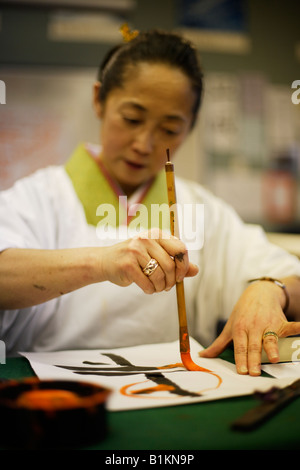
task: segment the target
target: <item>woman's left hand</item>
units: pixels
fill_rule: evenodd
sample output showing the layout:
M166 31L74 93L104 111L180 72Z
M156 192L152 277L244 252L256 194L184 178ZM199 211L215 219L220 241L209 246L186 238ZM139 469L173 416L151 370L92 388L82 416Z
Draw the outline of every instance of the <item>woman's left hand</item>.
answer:
M261 375L261 358L262 348L264 348L270 362L275 363L279 361L279 353L276 335L269 335L262 339L265 332L275 332L278 337L285 337L293 335L300 334L300 322L288 322L284 314L282 309L285 303L285 298L282 288L271 282L255 282L247 287L236 304L222 332L211 345L200 353L201 357L216 357L233 341L235 361L237 372L241 374L249 374L253 376Z

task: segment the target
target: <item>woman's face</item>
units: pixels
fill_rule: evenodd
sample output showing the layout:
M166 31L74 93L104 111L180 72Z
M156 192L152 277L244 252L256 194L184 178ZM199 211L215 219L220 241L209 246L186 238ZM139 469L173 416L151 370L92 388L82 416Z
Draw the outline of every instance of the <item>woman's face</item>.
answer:
M100 104L97 98L100 84L95 86L95 104L97 113L101 121L101 138L102 152L100 158L112 177L116 180L127 195L131 194L136 188L147 181L162 169L166 161L166 149L169 148L171 157L189 133L193 119L193 109L195 97L190 80L180 70L161 64L141 63L131 69L121 88L113 89L106 99L104 104Z

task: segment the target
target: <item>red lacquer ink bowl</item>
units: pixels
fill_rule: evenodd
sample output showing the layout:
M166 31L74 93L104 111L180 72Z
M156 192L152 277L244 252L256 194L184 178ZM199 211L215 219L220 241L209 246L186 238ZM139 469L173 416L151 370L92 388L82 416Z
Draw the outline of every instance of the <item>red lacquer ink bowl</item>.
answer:
M19 381L9 380L0 384L0 414L1 418L0 435L0 446L23 449L64 448L74 448L91 444L101 441L107 434L108 428L107 424L106 401L111 392L109 389L98 385L81 382L57 380L56 381L40 380L33 377Z

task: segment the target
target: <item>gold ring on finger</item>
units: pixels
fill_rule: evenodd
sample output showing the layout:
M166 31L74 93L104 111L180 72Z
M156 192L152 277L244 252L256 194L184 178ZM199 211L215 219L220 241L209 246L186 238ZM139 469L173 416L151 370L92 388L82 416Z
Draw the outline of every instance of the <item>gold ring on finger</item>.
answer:
M268 331L264 333L262 338L263 340L268 336L274 336L278 342L278 334L277 336L276 332L270 331Z
M150 277L158 267L159 265L159 263L153 258L150 259L150 260L145 267L145 268L142 269L143 273L148 277Z

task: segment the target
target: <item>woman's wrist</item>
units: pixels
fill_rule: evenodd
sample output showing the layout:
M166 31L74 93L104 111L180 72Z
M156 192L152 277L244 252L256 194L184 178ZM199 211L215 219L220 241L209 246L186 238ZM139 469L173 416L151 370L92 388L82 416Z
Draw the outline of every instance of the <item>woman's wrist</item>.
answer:
M284 313L287 313L289 307L290 299L288 291L286 286L285 283L278 279L277 279L270 277L265 276L263 277L249 280L248 282L250 283L257 282L270 282L279 287L280 288L283 295L281 295L281 299L280 301L282 309Z

